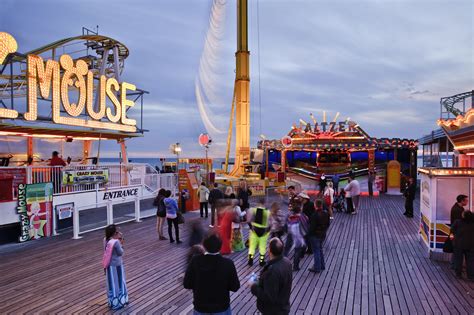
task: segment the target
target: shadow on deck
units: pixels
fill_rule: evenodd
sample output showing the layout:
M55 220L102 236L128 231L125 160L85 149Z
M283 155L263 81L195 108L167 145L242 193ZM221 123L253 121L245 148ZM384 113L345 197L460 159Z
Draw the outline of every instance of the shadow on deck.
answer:
M456 279L446 263L435 262L428 259L424 246L419 242L418 229L419 220L403 217L403 201L402 197L382 196L378 198L362 198L359 215L336 214L325 245L326 271L318 275L307 272L313 260L308 255L302 260L301 271L294 273L291 312L299 314L339 314L346 313L369 314L447 313L474 314L474 284ZM67 235L27 243L0 247L0 302L0 313L108 313L105 292L105 279L101 265L103 233L99 230L85 235L83 239L74 241ZM120 313L162 313L177 314L192 312L192 293L182 287L187 245L171 245L166 241L157 241L154 219L148 219L141 223L130 223L120 226L126 238L124 261L131 304ZM246 266L246 251L229 256L234 260L242 285L239 291L231 295L233 314L256 313L256 303L245 284L250 274L261 269L257 266L251 267ZM182 230L183 240L187 240L189 223ZM187 214L188 221L196 219L196 213Z

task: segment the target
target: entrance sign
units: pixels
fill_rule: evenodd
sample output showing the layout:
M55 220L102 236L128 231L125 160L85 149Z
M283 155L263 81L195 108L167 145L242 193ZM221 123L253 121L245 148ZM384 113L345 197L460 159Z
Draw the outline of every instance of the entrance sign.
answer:
M109 176L109 169L96 169L92 170L62 170L62 184L65 185L90 184L97 183L104 183L108 182Z
M19 241L22 242L51 235L52 227L52 212L53 184L51 183L29 184L31 185L20 184L18 187L18 201L17 212L20 217L21 231Z
M126 82L119 83L115 78L108 78L101 74L94 96L94 73L88 69L88 64L83 60L74 61L71 56L64 54L59 58L59 62L55 60L47 60L46 65L42 57L30 54L27 58L27 112L23 114L25 121L36 121L38 117L38 87L42 99L52 99L52 119L54 123L73 126L105 129L128 132L136 132L136 120L127 118L127 109L134 106L134 101L126 99L127 91L136 91L136 86ZM18 111L12 109L0 108L0 118L16 119L19 115ZM70 89L78 92L77 102L73 102L70 98ZM5 44L5 39L0 36L0 47ZM106 107L106 98L112 103L111 107ZM62 115L64 111L67 115Z

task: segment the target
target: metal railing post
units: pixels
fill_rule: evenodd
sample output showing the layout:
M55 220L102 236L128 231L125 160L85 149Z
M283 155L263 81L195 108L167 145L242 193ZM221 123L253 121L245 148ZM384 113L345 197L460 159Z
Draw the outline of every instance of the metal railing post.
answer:
M107 204L107 224L109 225L113 224L113 206L112 202L109 201Z
M139 198L135 198L135 221L137 222L141 222L140 217L140 200Z
M79 210L75 207L74 206L73 213L73 239L78 239L82 238L79 236Z

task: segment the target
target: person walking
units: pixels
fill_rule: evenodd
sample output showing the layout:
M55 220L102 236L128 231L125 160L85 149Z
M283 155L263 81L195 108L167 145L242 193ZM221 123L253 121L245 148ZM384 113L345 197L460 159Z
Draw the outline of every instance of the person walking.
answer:
M286 221L286 219L280 208L280 204L276 202L273 202L270 208L269 227L270 225L270 238L277 237L281 239L284 234L284 230Z
M287 257L292 247L294 248L293 269L295 271L300 271L299 265L300 259L303 257L306 250L306 243L304 238L308 231L308 220L298 207L295 207L292 213L288 217L287 221L288 233L287 239L285 245L284 255Z
M312 247L313 251L314 261L314 267L307 269L311 272L318 273L325 270L325 263L323 251L323 242L326 237L326 233L330 223L329 214L323 210L323 201L318 198L315 202L316 209L314 214L310 217L310 225L308 233L308 238Z
M313 201L312 203L310 199L310 198L305 192L301 192L298 196L301 201L302 205L302 211L307 218L310 219L314 213L315 210ZM307 254L311 255L313 253L310 241L309 240L307 235L306 234L305 238L307 250L306 253Z
M266 209L264 205L265 201L262 197L258 203L256 207L249 210L249 220L251 228L249 235L248 265L252 267L256 249L258 246L260 255L259 260L260 266L265 266L265 257L267 242L269 235L269 218L270 214L268 209Z
M323 195L323 199L326 207L327 207L329 215L331 220L334 219L333 214L334 193L333 184L332 182L328 182L325 190Z
M467 279L474 282L474 213L465 210L462 214L462 218L455 221L451 229L453 234L454 248L454 267L455 273L458 278L462 278L462 269L464 260L466 261Z
M198 255L192 258L190 263L186 270L183 281L183 285L185 289L193 290L193 296L194 314L198 315L203 314L211 314L228 315L232 314L230 304L230 291L237 292L240 287L240 283L235 266L232 260L219 255L222 244L220 237L214 233L209 233L203 241L203 246L205 251L204 255Z
M166 190L162 188L158 192L157 196L154 201L154 205L157 207L157 211L156 216L157 214L157 232L159 236L159 240L167 240L167 239L163 234L163 226L165 221L166 215L166 207L164 203L165 196Z
M355 175L352 173L349 178L349 182L344 189L346 193L346 197L348 212L352 214L357 214L358 206L359 206L360 186L359 182L355 179Z
M200 203L200 217L204 219L204 213L206 220L208 217L208 200L210 192L208 188L206 186L204 182L202 182L198 190L198 195Z
M257 299L257 309L264 315L280 315L289 314L290 310L290 299L292 283L292 270L291 263L287 258L283 256L283 244L281 240L277 238L272 238L269 243L269 261L264 267L260 275L259 279L249 279L249 285L252 293Z
M216 218L216 206L219 201L220 200L224 198L224 195L220 189L218 189L218 184L214 182L214 188L210 191L208 201L210 203L211 207L211 221L210 228L214 227L215 222Z
M450 223L452 227L454 223L457 220L462 218L462 214L465 210L465 208L468 204L468 196L461 194L459 195L458 195L456 199L456 203L452 206L450 213Z
M404 215L409 218L413 218L413 211L414 211L413 207L413 203L415 198L416 190L416 184L413 178L410 177L408 180L408 185L404 192L405 202L405 210Z
M172 194L170 190L167 190L165 196L164 202L166 209L166 215L168 226L168 231L170 242L170 243L174 243L176 241L173 239L172 232L172 226L174 226L176 239L177 244L183 243L182 242L179 237L178 207L178 205L175 199L171 198Z
M336 172L332 177L333 188L335 192L338 192L339 190L339 186L340 178L338 174Z
M129 303L124 267L123 266L123 253L124 255L123 244L124 241L122 233L118 229L116 225L112 224L107 226L105 229L104 252L102 262L106 277L108 305L112 310L117 310L123 307Z
M327 179L324 173L322 173L320 177L319 184L318 182L319 190L318 196L320 196L320 198L323 194L327 185Z
M369 196L373 196L373 184L375 180L375 172L371 170L368 173L368 186Z
M293 209L293 205L298 202L299 203L296 192L295 186L291 185L287 187L288 195L288 211L290 211L290 213Z

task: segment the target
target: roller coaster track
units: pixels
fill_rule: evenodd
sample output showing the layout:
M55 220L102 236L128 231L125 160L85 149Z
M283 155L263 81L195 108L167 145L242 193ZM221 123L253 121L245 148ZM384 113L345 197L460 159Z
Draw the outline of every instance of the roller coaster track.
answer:
M464 115L465 113L465 101L467 98L471 98L471 101L474 106L474 90L472 91L466 92L447 97L445 97L441 98L440 103L442 107L444 107L447 112L452 114L456 117L460 115ZM458 109L455 104L461 103L462 101L464 106L463 110Z

